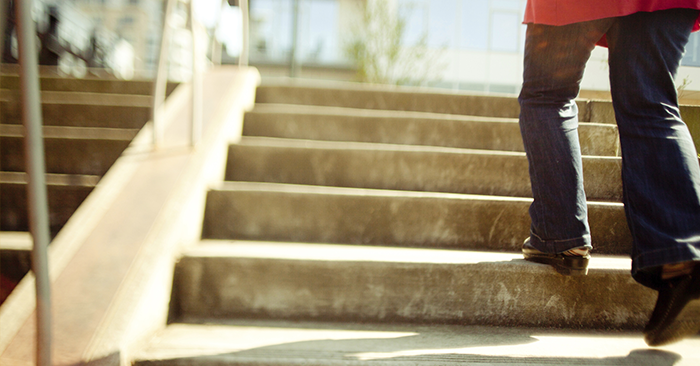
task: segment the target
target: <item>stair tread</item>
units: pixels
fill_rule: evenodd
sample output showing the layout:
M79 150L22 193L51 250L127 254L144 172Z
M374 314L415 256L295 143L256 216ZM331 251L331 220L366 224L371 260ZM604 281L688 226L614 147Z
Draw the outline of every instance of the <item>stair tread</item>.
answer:
M33 238L29 232L1 231L0 232L0 249L5 250L12 250L31 251L33 247Z
M469 122L480 122L509 123L518 124L518 118L478 116L472 116L468 115L415 111L392 110L370 109L334 106L296 104L274 103L257 103L252 111L247 113L284 114L319 115L361 117L405 119L447 120ZM609 126L602 123L601 126Z
M267 191L287 193L316 194L325 194L359 196L390 197L394 196L399 197L425 197L453 199L493 201L531 202L533 198L487 195L435 192L361 188L338 187L280 183L254 182L232 181L226 181L211 187L215 190L240 191L251 191L262 192ZM589 201L587 205L594 206L623 207L623 204L619 202Z
M542 266L524 261L520 253L510 253L482 251L376 246L307 243L277 242L205 239L198 245L188 250L185 255L195 257L227 257L250 258L264 258L290 260L323 261L378 262L444 264L472 264L488 262L512 263L513 265ZM601 270L624 271L625 275L629 272L631 264L629 257L613 255L593 255L589 267L593 271Z
M49 91L41 91L41 104L48 104L83 105L124 106L133 107L152 107L152 97L145 95L137 95L109 93L83 92ZM13 102L19 102L19 92L5 89L0 89L0 101Z
M349 150L382 151L412 152L421 153L425 152L436 153L447 153L500 156L525 157L525 152L467 148L424 145L414 145L387 143L344 141L334 141L288 138L253 136L243 136L238 144L244 146L254 146L278 148L332 149L333 150ZM584 155L582 159L589 160L597 160L620 161L621 157L610 156Z
M100 140L132 140L138 134L139 130L131 128L86 127L60 126L42 126L42 137L46 138L67 139ZM7 137L23 137L25 132L24 125L4 124L0 124L0 136Z
M455 114L415 111L393 110L367 109L346 107L315 105L292 104L276 103L257 103L252 111L247 112L251 114L284 114L319 115L357 117L387 118L403 120L408 119L421 119L438 121L443 120L467 122L498 123L518 125L518 118ZM607 123L580 121L580 125L616 130L617 126Z
M512 365L516 364L563 365L657 365L661 364L696 365L700 360L700 337L695 337L676 344L653 350L647 349L640 332L582 331L503 327L442 325L423 325L298 322L244 321L208 323L202 319L199 324L174 323L162 330L142 349L135 352L133 365L215 365L357 365L366 363L400 365Z

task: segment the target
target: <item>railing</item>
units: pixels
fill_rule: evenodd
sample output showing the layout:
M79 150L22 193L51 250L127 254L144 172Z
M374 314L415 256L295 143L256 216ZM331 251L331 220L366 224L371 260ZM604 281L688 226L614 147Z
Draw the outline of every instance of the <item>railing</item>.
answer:
M25 147L25 155L28 178L28 194L30 230L33 238L32 265L36 280L36 303L37 331L36 364L42 366L51 366L51 295L47 251L50 240L47 191L45 177L44 148L42 134L42 124L41 101L38 70L38 58L36 46L36 27L31 13L32 1L15 1L20 72L22 115L26 138ZM171 30L168 23L177 0L168 0L166 10L154 96L153 115L153 142L156 147L161 137L160 108L164 101L167 81L167 71L168 45ZM201 80L198 50L197 34L202 28L194 18L194 0L189 0L190 30L192 34L192 111L191 144L195 145L201 133ZM248 11L247 0L241 0L240 5L243 17L243 47L238 65L245 66L248 61ZM4 21L8 4L6 0L0 0L0 17Z
M47 192L45 176L44 148L42 134L42 116L38 69L38 58L36 44L36 27L32 18L32 1L15 1L20 72L22 116L25 132L25 161L28 177L28 194L30 230L33 238L32 267L35 275L36 291L36 318L37 336L36 365L47 366L51 365L51 300L47 250L50 241ZM0 1L0 6L6 9L6 1Z
M172 28L170 23L175 7L179 1L188 2L185 0L167 0L159 56L159 60L154 89L152 112L153 142L154 147L158 147L161 142L164 128L161 113L161 108L165 100L168 76L168 62ZM200 58L198 35L202 33L203 28L194 15L194 5L196 0L189 0L188 9L188 24L192 37L192 98L190 142L191 146L195 146L201 136L202 122L202 86ZM247 0L238 1L242 15L242 49L239 58L239 66L247 66L249 47L248 40L249 18ZM212 52L212 57L216 63L221 49ZM227 0L222 0L222 8L227 5ZM219 18L214 28L218 27Z

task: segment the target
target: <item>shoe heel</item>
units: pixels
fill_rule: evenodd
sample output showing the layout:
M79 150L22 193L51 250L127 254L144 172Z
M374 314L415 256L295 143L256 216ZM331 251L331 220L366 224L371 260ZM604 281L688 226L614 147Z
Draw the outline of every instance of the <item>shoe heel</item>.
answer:
M583 275L587 275L588 271L589 257L564 257L562 265L557 267L559 273L565 275L572 276Z

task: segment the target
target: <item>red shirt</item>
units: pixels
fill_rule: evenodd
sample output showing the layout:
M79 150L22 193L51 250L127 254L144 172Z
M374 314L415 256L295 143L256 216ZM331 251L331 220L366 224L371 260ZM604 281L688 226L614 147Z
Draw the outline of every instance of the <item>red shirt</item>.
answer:
M524 23L534 23L550 25L562 25L605 18L623 16L643 11L647 12L677 8L700 9L700 0L587 0L583 1L571 0L528 0L526 7ZM693 31L700 30L700 17L694 27ZM580 5L585 2L585 6Z

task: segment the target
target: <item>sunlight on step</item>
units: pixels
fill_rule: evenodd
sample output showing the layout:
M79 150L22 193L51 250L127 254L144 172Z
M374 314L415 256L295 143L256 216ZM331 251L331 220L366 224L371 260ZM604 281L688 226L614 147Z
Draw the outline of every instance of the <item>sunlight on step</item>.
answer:
M643 364L668 364L669 358L674 360L669 364L680 365L690 364L697 361L696 347L700 346L700 339L696 338L687 340L680 343L662 348L648 348L640 334L630 334L620 335L600 333L592 336L542 335L534 334L530 336L533 341L520 344L513 344L477 347L434 349L414 349L384 353L378 352L358 353L350 356L362 361L403 358L409 357L447 355L482 356L491 358L498 357L523 359L549 358L557 358L564 364L576 364L575 359L591 361L597 359L612 361L616 359L627 362L637 359ZM681 358L680 353L692 357L685 362L677 363ZM573 362L564 362L567 358Z
M320 341L337 341L383 339L390 339L415 336L419 333L407 332L377 331L322 329L246 327L234 327L210 325L171 325L168 336L163 338L158 338L151 344L169 358L186 357L213 355L239 352L261 348L293 343Z

